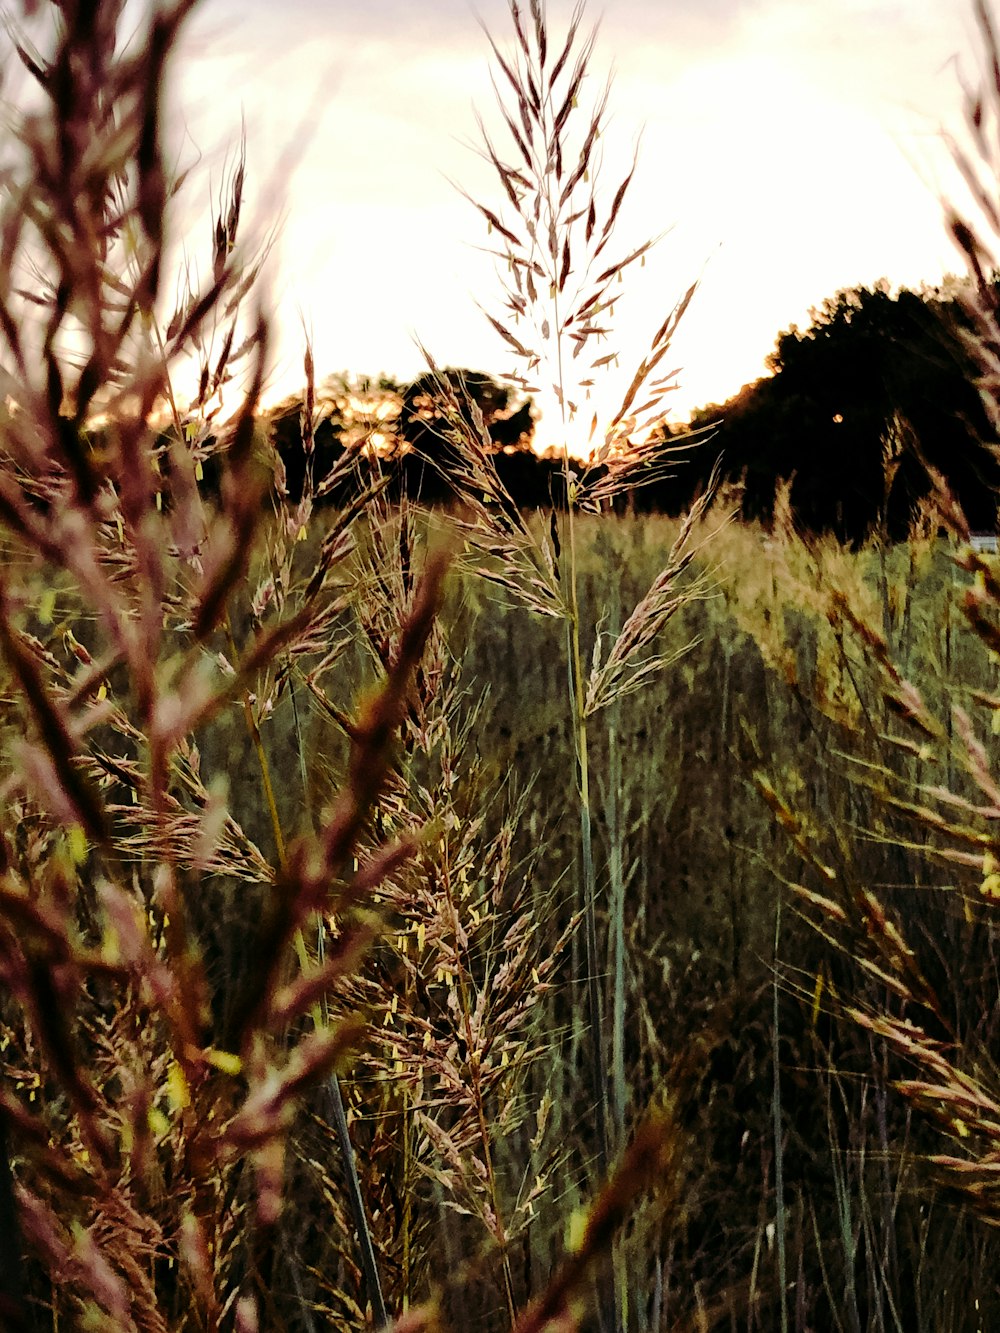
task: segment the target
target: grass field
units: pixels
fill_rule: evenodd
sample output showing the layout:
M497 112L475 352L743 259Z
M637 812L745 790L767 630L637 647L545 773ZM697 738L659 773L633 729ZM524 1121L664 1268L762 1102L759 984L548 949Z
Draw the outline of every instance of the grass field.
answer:
M635 488L672 466L654 431L668 383L659 373L691 288L658 329L588 466L564 452L560 508L525 515L503 490L482 416L428 360L452 511L388 502L375 457L359 482L349 450L325 480L313 475L318 415L311 350L304 355L302 495L293 504L261 403L272 324L253 300L262 257L242 251L243 155L224 173L204 276L169 243L171 180L160 143L164 70L191 4L157 6L121 46L117 4L74 5L15 53L40 86L31 115L12 115L0 210L0 1326L16 1330L195 1333L374 1328L639 1333L678 1329L952 1332L1000 1327L998 1269L1000 788L992 774L1000 705L1000 571L976 552L943 485L909 544L850 552L797 537L780 506L769 534L728 522L724 498L706 493L680 522L614 516ZM485 142L508 212L477 204L507 266L495 329L564 404L603 366L612 288L647 250L606 251L630 175L609 193L595 186L606 98L581 108L578 96L593 48L576 15L555 44L535 2L511 8L513 56L494 48L519 167ZM995 411L996 314L975 229L955 215L949 224L970 260L969 334ZM982 161L964 174L990 170L981 99L969 111ZM979 27L994 73L1000 58L985 9ZM195 368L198 391L184 404L174 383ZM1000 74L982 96L1000 119ZM358 496L349 510L322 505L331 494Z
M684 1163L679 1206L637 1226L627 1243L633 1326L778 1327L776 1227L783 1218L791 1328L987 1328L997 1309L993 1241L924 1159L942 1140L892 1089L908 1070L887 1041L857 1027L842 1002L893 1011L893 977L866 973L864 931L844 942L816 932L816 914L789 886L829 889L815 867L828 865L846 902L862 887L888 905L979 1061L998 1019L991 900L981 894L982 862L956 866L932 854L944 838L900 805L924 782L971 796L954 735L920 755L909 727L889 709L870 643L835 610L840 590L937 713L958 702L972 714L996 677L994 661L959 609L971 576L957 564L959 548L942 539L855 554L706 519L715 536L689 577L704 593L681 610L660 646L678 660L620 705L592 748L602 996L609 1046L615 1021L612 957L615 913L621 911L627 958L621 1044L623 1126L634 1126L651 1100L670 1103ZM450 719L425 724L434 741L407 751L408 801L424 819L444 798L461 826L449 851L468 889L469 979L484 1063L517 1069L488 1096L488 1137L499 1207L518 1229L511 1277L519 1300L551 1265L568 1215L585 1200L595 1131L579 1066L585 1038L577 936L563 933L576 909L573 750L567 728L559 623L510 607L489 583L453 572L439 651ZM454 1320L478 1292L477 1326L491 1326L502 1291L481 1206L483 1138L471 1131L455 1085L469 1079L459 1014L450 1000L455 953L442 931L439 855L422 862L392 900L399 917L349 1001L367 1006L377 1051L347 1078L377 1239L397 1303L461 1281ZM636 602L677 534L669 519L592 519L579 534L583 597L595 626L612 605ZM310 786L319 797L343 780L341 731L315 702L299 702ZM286 694L263 732L288 821L301 809L293 704ZM491 1006L491 982L524 935L543 981ZM370 670L356 649L345 651L326 688L341 700L370 687ZM241 822L269 846L268 814L253 783L239 791ZM383 571L399 532L394 514L370 566ZM254 758L246 740L217 766L246 773ZM428 1024L444 1064L428 1060ZM478 1220L448 1220L454 1202ZM784 1171L780 1203L774 1178L778 1154ZM777 1055L779 1137L773 1123Z

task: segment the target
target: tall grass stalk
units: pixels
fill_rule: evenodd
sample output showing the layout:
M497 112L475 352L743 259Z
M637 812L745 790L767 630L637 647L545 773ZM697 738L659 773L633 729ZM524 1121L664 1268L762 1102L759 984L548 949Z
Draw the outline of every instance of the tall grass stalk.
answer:
M858 781L868 786L887 815L900 814L908 823L897 842L927 858L929 887L935 883L934 866L947 865L956 882L948 886L955 909L945 912L933 935L913 911L912 894L897 903L874 887L845 883L826 865L821 893L799 885L798 892L821 927L859 961L860 975L856 993L843 1002L845 1013L885 1054L873 1067L880 1089L889 1057L903 1073L893 1084L915 1111L936 1124L946 1143L928 1159L951 1187L991 1223L1000 1215L995 1191L985 1183L995 1168L1000 1097L995 1061L981 1032L994 1020L965 1021L961 996L968 949L979 933L992 951L998 887L995 821L1000 802L992 745L1000 705L994 688L969 685L959 643L977 643L993 676L999 639L1000 589L995 562L971 548L968 524L942 478L933 473L935 524L951 535L954 572L945 582L938 632L941 679L934 691L910 678L890 625L855 595L834 594L827 615L843 636L854 640L874 674L882 715L876 757L857 766ZM994 425L1000 431L996 274L1000 219L991 200L1000 174L995 132L1000 120L1000 41L986 0L976 0L975 11L983 56L983 78L966 96L968 147L953 144L954 157L970 193L967 208L945 201L947 226L967 262L968 278L961 296L968 322L965 337L981 371L980 390ZM885 1188L886 1248L870 1254L871 1282L897 1327L900 1319L894 1302L893 1194ZM879 1132L884 1142L884 1103L879 1101ZM874 991L863 985L865 973L878 984Z
M691 286L657 330L610 423L600 432L594 415L586 460L571 456L569 432L597 371L616 359L613 350L598 354L595 345L611 336L612 287L654 244L646 240L615 261L604 254L634 173L634 163L607 201L599 188L599 140L604 130L609 88L581 115L579 100L596 39L593 32L578 41L583 6L576 6L564 40L552 42L542 0L531 0L527 13L511 2L514 44L506 56L487 33L496 66L495 88L509 143L501 152L481 122L483 153L497 174L505 201L499 208L470 199L499 241L495 253L504 286L504 310L486 316L517 360L509 380L528 393L540 383L558 402L561 434L563 500L546 533L526 525L499 481L481 414L444 375L438 377L449 477L468 509L458 525L471 550L487 560L474 566L528 608L563 621L569 725L575 763L584 975L573 980L586 996L586 1035L595 1162L602 1176L623 1144L612 1131L602 993L605 969L600 945L598 880L594 843L594 798L591 757L593 717L664 667L667 659L652 646L664 625L695 592L683 584L703 506L696 506L664 570L627 620L605 656L601 630L582 624L577 524L580 514L605 512L624 494L662 475L675 452L657 431L673 375L656 375L694 290ZM612 926L615 1004L620 1005L625 970L619 925ZM622 1279L614 1296L606 1293L605 1318L621 1329L628 1303ZM579 359L580 369L571 380L569 364ZM580 1023L574 1014L573 1052Z
M599 189L598 142L604 130L608 88L581 114L578 101L593 51L595 33L578 40L583 6L574 11L565 39L553 46L542 3L533 0L526 15L513 3L514 50L506 56L488 36L496 64L500 113L511 140L503 155L481 124L484 155L496 171L506 202L499 208L471 200L497 238L505 291L504 311L486 316L519 363L508 378L527 392L541 384L558 400L561 426L564 500L547 533L525 528L498 482L487 435L473 404L461 404L442 376L439 382L444 406L451 409L449 476L470 511L459 527L473 548L489 558L481 571L529 608L563 620L570 730L573 740L580 835L580 896L584 937L584 976L595 1153L600 1170L605 1172L613 1155L602 1000L604 967L599 946L597 869L594 855L591 732L593 716L664 665L651 647L655 635L691 593L681 588L681 576L691 557L692 522L670 566L626 623L606 659L581 618L577 523L581 513L599 513L628 491L661 475L674 453L655 432L673 376L655 376L695 288L691 287L661 325L606 430L592 422L589 459L572 456L568 434L597 371L615 359L614 351L596 355L594 344L611 336L612 286L632 264L641 262L654 241L643 242L617 261L604 255L635 169L629 170L607 203ZM572 379L568 365L579 358L580 372ZM595 663L584 665L591 646Z
M611 1049L611 1084L613 1117L616 1143L624 1143L627 1094L625 1050L627 992L625 842L621 752L619 744L621 705L617 700L607 708L607 776L604 804L608 838L609 913L609 954L612 1002ZM609 634L616 638L620 631L620 595L615 561L611 568L611 596L608 617Z
M779 891L775 911L772 990L772 1054L773 1076L772 1101L772 1123L774 1144L775 1198L775 1237L781 1333L788 1333L787 1219L786 1212L784 1164L784 1133L781 1092L779 981L778 969L779 965L781 932L781 896Z
M332 1069L326 1077L324 1090L328 1116L334 1131L345 1176L349 1210L357 1240L360 1263L375 1329L388 1327L389 1318L338 1073ZM307 345L304 361L305 387L301 424L303 447L307 460L302 495L291 522L279 522L276 538L269 551L270 577L268 585L279 604L294 591L295 547L310 516L315 493L312 461L315 424L315 389L312 349ZM258 763L280 867L286 869L287 842L271 778L267 754L249 695L243 696L244 717ZM301 810L307 830L315 834L315 821L308 781L305 739L300 714L295 664L287 652L282 663L293 715L293 730L301 788ZM317 913L314 924L316 963L321 971L327 960L327 926L323 913ZM324 992L312 1008L313 1028L324 1034L332 1029L328 996ZM301 976L306 980L312 969L303 929L297 930L294 943ZM374 483L360 498L360 505L371 504L378 489ZM227 616L227 632L235 663L239 660L231 624ZM294 1271L297 1259L289 1256Z
M410 1182L411 1200L405 1211L398 1264L408 1286L418 1251L412 1239L429 1227L425 1212L412 1201L424 1181L438 1186L448 1212L475 1219L482 1230L467 1233L477 1252L487 1237L497 1264L499 1297L512 1325L519 1304L511 1248L533 1218L533 1205L548 1192L543 1171L527 1189L511 1192L509 1140L516 1139L527 1111L522 1085L545 1044L536 1019L564 942L548 933L552 906L535 916L527 910L531 874L510 860L516 813L501 818L498 829L487 834L478 802L503 803L502 792L490 792L472 740L481 705L470 704L443 628L437 633L418 683L405 735L396 787L384 817L404 837L414 828L429 827L427 846L394 885L389 899L397 928L379 951L378 964L357 998L383 1019L372 1034L394 1076L381 1084L379 1113L384 1123L399 1124L400 1150L396 1166ZM425 540L415 509L405 500L392 510L373 509L356 612L375 663L392 656L397 605L412 596L414 569ZM552 957L542 959L540 939L551 940Z
M0 636L4 657L4 825L0 839L0 964L8 1085L0 1089L0 1115L17 1143L16 1209L33 1257L29 1293L6 1286L8 1325L29 1324L25 1301L48 1302L51 1326L99 1326L119 1333L187 1327L277 1327L284 1295L269 1274L280 1254L285 1157L304 1091L330 1073L357 1028L346 1021L309 1030L306 1015L357 961L368 936L351 921L360 903L411 848L374 843L360 867L352 861L389 774L391 747L435 612L442 567L433 563L399 628L397 657L355 722L346 781L312 833L286 840L261 730L281 692L282 662L315 659L342 607L334 584L351 544L329 544L295 587L297 606L264 597L239 654L230 614L260 544L270 476L256 418L267 365L267 318L245 312L258 267L237 245L244 177L241 159L214 225L211 278L201 287L184 271L172 313L162 293L173 254L164 219L172 192L159 145L165 69L191 4L159 5L122 44L120 4L61 5L58 20L37 29L38 51L12 28L14 46L42 89L36 110L19 122L0 200L0 326L5 394L0 494L6 556L0 586ZM242 713L259 763L278 854L274 865L245 834L203 758L200 743L232 709ZM210 914L227 883L253 906L240 923L246 968L219 981L211 956L229 947ZM287 976L294 937L327 912L343 926L335 947L304 977ZM245 371L245 391L231 420L219 420L219 391ZM194 361L198 391L183 407L172 387L176 368ZM218 462L217 496L204 502L198 486L210 455ZM152 423L167 403L171 426L161 435ZM33 1107L24 1089L45 1086L46 1096ZM28 349L41 328L41 365ZM292 1263L292 1285L303 1295L299 1262Z
M627 1090L625 1051L627 986L625 946L626 919L623 812L622 768L618 736L621 711L620 701L616 700L606 709L607 771L603 805L607 829L609 904L608 954L611 1002L611 1037L610 1102L614 1144L625 1143ZM612 1256L615 1267L614 1284L619 1304L616 1319L621 1328L630 1328L629 1289L622 1245L616 1242ZM611 596L608 614L608 633L615 639L621 630L620 597L617 562L610 560Z

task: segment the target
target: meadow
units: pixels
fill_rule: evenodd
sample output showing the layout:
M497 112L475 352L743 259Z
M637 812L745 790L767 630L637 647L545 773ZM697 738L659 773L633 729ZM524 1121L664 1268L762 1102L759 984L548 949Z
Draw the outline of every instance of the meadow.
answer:
M652 1103L667 1107L673 1164L659 1200L633 1196L621 1245L627 1272L628 1328L778 1328L781 1318L776 1226L783 1220L789 1328L989 1328L998 1308L993 1237L942 1171L929 1164L941 1136L908 1109L894 1086L908 1071L886 1035L860 1030L841 1002L893 1010L893 977L868 971L863 929L845 945L822 930L795 885L815 887L815 865L832 865L846 901L864 888L897 913L976 1063L986 1057L998 1016L994 930L980 852L962 867L935 859L917 806L901 808L903 785L944 781L963 791L957 757L886 753L893 724L868 642L830 613L839 591L857 607L931 706L989 696L996 665L959 610L972 577L958 565L962 548L942 538L857 553L731 524L710 514L711 545L691 577L702 590L673 620L662 647L679 658L621 705L592 752L602 1006L609 1049L620 1023L617 1121L627 1135ZM362 1195L388 1309L433 1303L445 1327L507 1327L495 1215L503 1216L513 1302L519 1307L557 1263L573 1219L585 1216L596 1150L592 1107L579 1069L587 1038L574 869L576 793L557 624L510 606L476 576L452 569L432 659L435 693L424 699L382 819L436 839L372 898L380 928L361 973L330 990L334 1016L363 1014L367 1026L341 1076ZM405 568L449 528L444 516L386 510L359 542L362 577L338 616L338 656L311 689L286 683L256 733L234 708L198 732L196 772L205 792L228 778L226 858L187 905L200 946L215 1030L228 1032L254 952L249 922L267 915L263 867L277 860L276 825L288 839L349 780L345 717L374 685L372 608L401 594ZM332 1119L322 1083L289 1125L285 1204L258 1278L269 1285L268 1327L364 1326L367 1299ZM581 533L582 606L595 612L642 593L677 535L677 523L653 518L593 518ZM306 571L315 567L327 519L291 549ZM627 945L620 1014L613 991L616 913ZM46 643L54 654L66 622L87 624L61 598ZM154 1104L173 1116L167 1077ZM472 1070L488 1082L478 1107ZM249 582L271 580L263 560ZM274 809L259 762L264 749Z
M482 414L428 358L452 507L431 512L389 493L374 450L342 454L331 477L313 475L318 413L311 350L303 360L302 485L293 502L262 399L271 323L254 296L260 258L240 249L245 164L238 154L222 182L205 279L168 244L172 196L159 117L167 59L190 5L163 6L121 50L118 5L61 6L59 22L14 50L42 91L31 113L12 122L0 212L0 317L5 398L0 419L0 1053L0 1324L18 1330L498 1329L983 1330L1000 1322L996 1243L1000 1086L996 1065L1000 791L990 764L999 715L1000 567L977 550L942 479L907 543L848 550L796 533L784 504L767 532L731 521L732 497L711 486L680 521L628 516L629 493L673 466L654 424L670 385L658 375L693 289L667 315L589 462L564 454L560 505L524 514L504 491ZM510 277L493 322L528 376L549 374L572 422L564 344L574 343L583 376L605 367L611 290L649 247L615 258L607 251L630 176L602 193L590 165L608 101L578 105L593 46L577 15L557 41L537 3L512 9L512 52L494 47L515 159L484 143L510 209L477 204ZM971 282L967 297L987 405L996 329L989 284ZM1000 83L969 109L986 170ZM951 218L975 279L987 252L971 223ZM196 393L184 401L174 386L195 366ZM979 12L986 52L997 52L986 10Z

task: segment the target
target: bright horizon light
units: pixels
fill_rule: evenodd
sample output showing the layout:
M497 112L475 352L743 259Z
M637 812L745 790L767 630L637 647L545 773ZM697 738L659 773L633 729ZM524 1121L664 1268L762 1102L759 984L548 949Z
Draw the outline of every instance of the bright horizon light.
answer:
M887 279L893 286L934 285L962 266L943 225L939 196L957 188L941 126L962 127L962 94L956 61L967 84L979 77L971 2L916 0L904 10L887 0L849 0L837 8L809 0L712 0L695 14L684 0L606 0L586 101L615 66L603 171L610 188L624 171L641 131L639 166L618 234L620 253L651 234L666 233L643 269L627 274L616 316L619 364L572 424L579 443L596 409L602 422L611 416L655 328L693 280L701 280L664 369L678 367L677 390L666 399L672 422L681 423L695 407L723 402L762 374L777 336L838 290ZM289 0L279 10L261 0L206 0L180 58L172 124L189 157L200 152L200 205L206 205L246 117L249 215L258 241L282 222L268 288L277 323L276 358L266 397L270 403L302 390L303 326L311 330L317 379L339 372L408 382L425 370L418 339L442 366L486 371L499 379L515 367L476 304L499 314L500 291L483 222L450 182L494 206L503 202L498 183L474 151L477 110L496 131L488 44L464 0L445 0L420 16L398 0L378 0L361 12ZM562 428L552 397L540 394L537 446L561 445ZM481 17L505 50L511 23L504 0L480 0ZM573 6L549 3L549 27L561 33ZM194 221L184 229L193 255L207 239Z

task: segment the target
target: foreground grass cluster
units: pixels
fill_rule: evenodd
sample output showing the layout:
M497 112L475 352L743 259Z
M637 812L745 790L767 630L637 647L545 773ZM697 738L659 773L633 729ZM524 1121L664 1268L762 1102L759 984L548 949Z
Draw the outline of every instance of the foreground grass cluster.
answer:
M372 467L349 509L320 507L354 465L316 486L309 471L317 419L308 351L302 417L306 481L294 506L258 404L267 364L268 320L253 304L257 265L238 244L245 174L238 160L220 197L207 280L177 272L159 116L170 54L191 3L158 6L133 41L121 43L122 5L62 2L51 27L27 4L16 52L36 87L5 151L0 232L0 330L5 401L0 429L0 784L0 1324L13 1329L185 1330L694 1328L980 1329L997 1323L996 1185L1000 1092L994 1061L1000 793L990 771L1000 630L1000 575L974 552L943 485L927 535L895 550L806 547L779 520L770 534L727 524L724 500L708 495L679 523L611 517L614 502L671 464L645 437L668 385L657 373L691 292L664 318L588 466L564 458L563 509L526 518L502 490L482 421L452 379L439 378L444 455L457 506L447 516L388 501ZM609 354L612 285L648 247L614 259L611 236L631 175L603 197L595 164L607 98L579 109L593 38L552 38L535 3L512 8L513 53L494 48L510 152L485 141L505 205L481 205L510 282L494 324L520 362L519 384L548 380L570 421ZM983 283L970 289L984 374L991 370L993 316ZM988 267L985 241L954 220L974 273ZM983 125L1000 87L969 118L988 165ZM199 386L187 404L174 391L178 377Z

